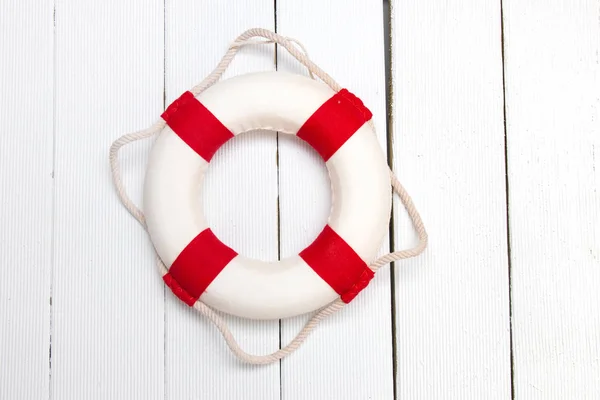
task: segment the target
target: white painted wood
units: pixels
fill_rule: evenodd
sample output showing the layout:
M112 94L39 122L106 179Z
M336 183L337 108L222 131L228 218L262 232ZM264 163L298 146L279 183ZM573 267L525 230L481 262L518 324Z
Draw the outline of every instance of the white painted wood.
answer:
M393 399L391 312L389 269L384 268L364 291L344 310L322 323L300 350L282 362L282 399ZM306 46L312 59L342 85L360 97L374 114L374 120L382 148L386 149L386 124L383 27L382 2L362 0L326 2L314 0L306 1L278 0L277 5L277 24L279 33L298 39ZM296 254L313 241L325 224L330 210L330 185L324 163L315 151L295 137L279 135L280 230L281 258ZM282 321L282 343L286 343L294 337L305 321L306 316ZM278 49L278 70L305 73L300 65L285 53L285 49ZM387 251L388 240L386 236L382 250Z
M49 392L49 376L51 261L53 103L53 3L49 1L10 1L0 6L0 90L0 123L4 130L0 137L0 290L0 399L46 399Z
M451 2L427 0L417 2L394 2L392 31L393 53L393 156L395 170L412 195L423 216L430 235L430 246L423 256L396 264L397 398L450 399L510 399L510 375L509 300L504 161L503 102L500 2L496 0ZM397 249L409 247L416 241L407 217L397 201L395 207L395 245Z
M165 105L208 74L234 37L250 26L274 28L274 2L163 1L56 2L56 42L53 25L54 2L6 1L0 7L0 121L6 129L0 141L0 399L79 398L338 399L393 399L392 351L389 268L346 309L324 323L297 353L277 365L253 368L237 363L210 324L171 295L159 278L148 237L116 199L108 168L108 146L122 133L146 127L158 117ZM510 398L510 366L500 16L500 1L470 1L452 4L427 0L419 2L394 2L394 96L393 154L396 171L413 195L429 229L432 242L425 256L396 265L397 398ZM504 1L509 190L511 242L515 398L531 399L597 398L600 394L600 342L598 245L600 165L600 90L598 2L593 0ZM311 242L325 223L330 205L327 172L316 153L295 139L280 135L278 175L276 135L264 132L235 139L216 155L207 180L205 210L215 234L245 255L266 260L278 259L277 182L279 178L281 257L295 254ZM316 62L364 100L374 113L381 144L385 147L385 95L381 3L363 0L329 2L277 0L277 31L303 41ZM244 347L261 354L275 350L279 343L278 322L261 323L228 318ZM139 144L122 152L125 181L136 202L141 201L143 171L150 143ZM272 45L244 50L227 75L275 68ZM400 205L395 203L395 248L412 245L415 238ZM282 320L282 343L292 338L306 318ZM279 69L298 72L303 70L279 50Z
M207 172L203 196L204 208L209 225L218 237L241 254L258 259L277 260L277 186L276 137L274 132L252 132L233 139L215 154ZM166 397L174 399L280 399L279 364L262 367L249 367L237 361L229 351L217 330L206 320L181 302L168 291L166 298ZM250 2L228 1L168 1L166 3L166 95L167 105L210 73L234 39L246 29L257 27L274 29L274 5L272 0L263 0ZM279 341L278 321L259 322L228 317L229 326L244 348L257 354L264 354L277 350ZM241 50L224 77L255 71L274 70L274 48L271 44Z
M600 290L600 64L600 3L596 0L569 1L565 0L520 2L505 1L504 15L506 71L507 129L512 269L512 290L515 396L524 399L600 399Z
M108 152L111 142L125 132L141 129L153 123L161 112L163 103L163 1L123 1L84 2L73 0L58 0L56 4L56 100L55 199L53 316L51 396L55 399L162 399L164 395L164 291L147 235L120 203L113 188L108 163ZM143 169L148 151L147 143L124 151L121 158L126 185L135 202L141 201Z

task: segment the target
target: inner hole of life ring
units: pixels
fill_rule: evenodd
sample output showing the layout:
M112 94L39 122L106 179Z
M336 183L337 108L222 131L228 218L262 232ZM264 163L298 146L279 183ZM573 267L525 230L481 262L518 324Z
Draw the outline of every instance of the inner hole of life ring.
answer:
M250 258L266 261L275 261L296 255L314 241L326 224L331 210L331 181L324 161L310 145L293 135L261 130L237 135L222 146L214 155L207 169L200 199L208 225L220 240L240 254Z

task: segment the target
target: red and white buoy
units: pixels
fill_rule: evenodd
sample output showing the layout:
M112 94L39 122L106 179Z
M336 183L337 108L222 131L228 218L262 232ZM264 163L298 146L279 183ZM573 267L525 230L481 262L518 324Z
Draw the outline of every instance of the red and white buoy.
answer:
M144 189L144 211L148 230L156 251L169 270L162 278L180 299L191 306L200 299L206 304L226 313L253 319L275 319L299 315L322 307L339 297L345 302L351 301L368 283L374 274L367 264L375 258L388 228L391 206L390 176L385 156L369 123L371 113L358 98L344 89L337 93L323 83L298 75L279 72L265 72L239 76L215 84L197 96L187 92L169 106L162 116L167 124L153 145L146 173ZM295 135L309 143L323 158L329 171L332 187L332 209L326 226L314 242L296 256L276 262L265 262L244 257L220 241L211 231L198 201L207 167L214 153L235 134L264 129Z

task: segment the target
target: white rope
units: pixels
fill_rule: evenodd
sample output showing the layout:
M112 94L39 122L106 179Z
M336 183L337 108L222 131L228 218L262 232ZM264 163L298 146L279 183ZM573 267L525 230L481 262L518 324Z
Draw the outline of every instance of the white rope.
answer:
M200 83L190 90L196 96L217 82L225 71L241 47L254 44L277 43L283 47L308 69L313 80L315 75L336 92L340 90L341 86L309 59L304 47L300 42L261 28L255 28L245 32L234 41L214 70ZM252 364L267 364L275 362L290 354L300 347L315 327L326 317L340 310L345 304L339 298L320 310L307 322L303 328L291 342L284 347L268 355L253 355L246 352L241 348L233 336L226 323L218 313L200 300L194 304L194 308L211 321L219 330L231 351L242 361ZM161 131L165 126L165 122L162 118L145 130L124 135L113 143L110 149L109 157L113 180L119 197L123 204L136 220L146 229L146 224L144 214L131 200L128 196L122 182L118 154L120 148L135 141L151 137ZM406 209L419 238L419 243L413 248L407 250L397 251L380 257L369 265L370 269L374 272L385 265L398 260L414 257L421 253L427 245L428 237L421 218L408 194L390 169L391 184ZM169 271L157 254L157 263L162 276ZM251 39L257 37L265 38L267 41L256 41ZM294 44L298 45L301 50L297 49ZM375 129L371 120L370 125Z

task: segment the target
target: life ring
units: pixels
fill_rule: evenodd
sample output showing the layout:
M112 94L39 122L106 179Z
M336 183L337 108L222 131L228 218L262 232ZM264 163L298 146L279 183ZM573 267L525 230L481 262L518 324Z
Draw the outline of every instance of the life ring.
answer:
M162 279L180 299L191 306L200 299L206 304L226 313L253 319L275 319L299 315L322 307L339 297L345 302L351 301L368 283L374 274L367 264L375 258L388 228L391 209L391 194L389 172L385 156L369 123L372 115L359 99L344 89L337 93L324 84L304 76L280 72L263 72L243 75L219 82L195 97L187 91L166 109L162 116L166 125L152 147L144 181L144 210L148 232L157 253L169 270ZM234 135L258 129L265 129L295 135L309 143L325 160L332 186L332 208L327 224L314 242L296 256L276 262L265 262L244 257L220 241L209 228L199 201L206 169L214 153Z

